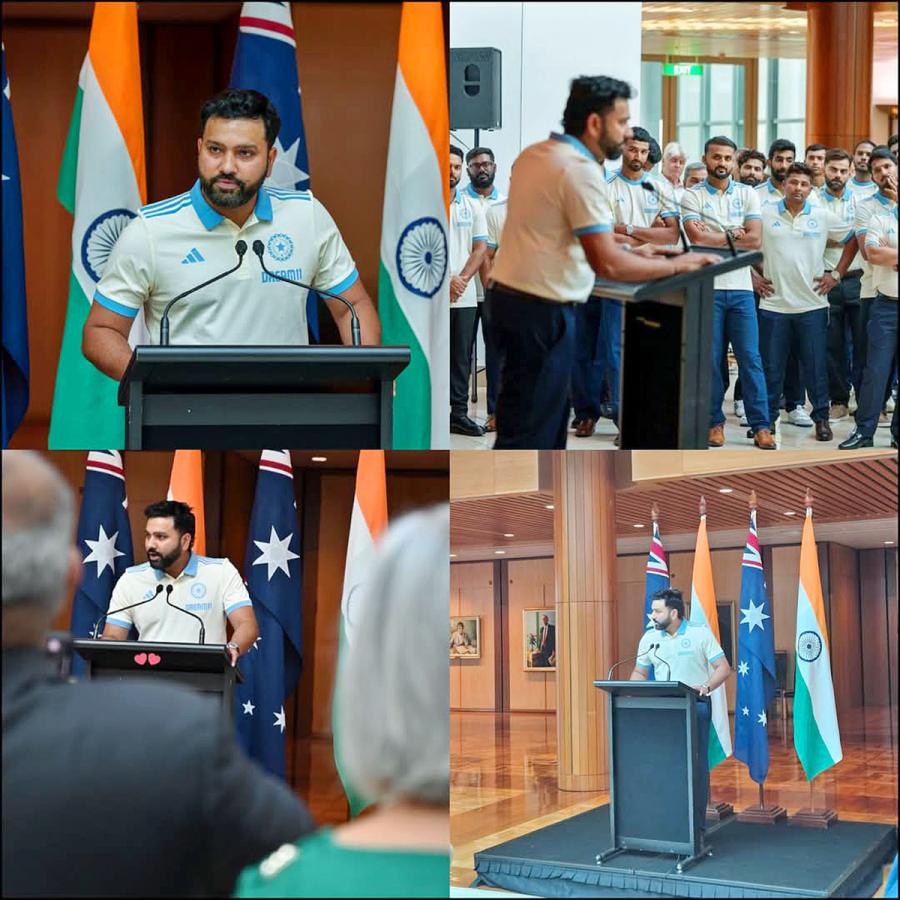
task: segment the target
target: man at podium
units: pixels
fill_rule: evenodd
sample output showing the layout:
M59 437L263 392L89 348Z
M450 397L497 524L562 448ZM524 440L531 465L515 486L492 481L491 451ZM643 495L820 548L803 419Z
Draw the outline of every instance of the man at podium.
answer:
M126 640L133 625L137 630L140 640L161 642L225 644L234 666L239 656L249 651L258 636L256 619L246 587L238 571L229 560L200 556L192 551L196 517L189 506L181 501L166 500L146 506L145 546L148 559L146 563L128 568L113 588L103 639ZM274 556L291 552L275 545L269 547L270 565L277 565ZM232 639L226 643L226 618L233 627Z
M108 376L120 381L132 354L128 339L135 317L143 310L152 343L160 343L160 327L167 304L186 291L200 288L173 305L168 316L173 343L216 345L307 345L306 291L273 275L305 283L318 290L342 295L359 317L361 344L379 344L380 324L374 307L360 279L354 262L331 215L312 193L263 187L276 161L275 141L281 124L277 111L267 97L253 90L228 89L205 103L200 111L201 135L197 141L199 178L186 193L144 206L122 231L96 229L97 248L86 247L85 258L97 271L98 282L83 333L83 355ZM352 341L350 308L339 299L324 298L346 345Z
M684 603L681 590L666 588L653 594L651 616L653 627L646 630L640 639L636 663L629 680L647 680L651 668L655 667L655 679L682 682L698 691L701 698L697 705L698 741L701 749L700 758L701 790L696 795L696 820L704 824L709 788L709 768L707 751L711 718L710 694L730 677L731 668L718 641L707 626L690 624L685 618Z

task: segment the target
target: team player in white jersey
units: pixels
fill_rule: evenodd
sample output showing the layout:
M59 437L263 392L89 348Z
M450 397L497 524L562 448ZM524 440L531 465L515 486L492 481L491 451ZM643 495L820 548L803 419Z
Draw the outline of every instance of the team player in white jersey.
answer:
M855 146L853 156L854 174L848 183L848 187L858 200L866 199L878 192L878 186L874 179L871 167L871 156L876 147L875 142L869 139L863 139Z
M110 378L121 379L132 353L127 340L133 318L143 308L153 343L158 342L160 318L167 303L179 294L237 265L236 243L241 239L248 245L240 269L176 303L169 312L171 341L181 344L307 345L306 291L266 276L253 250L254 241L262 241L266 267L279 274L343 295L357 310L363 344L380 342L380 326L376 311L357 274L356 267L330 214L310 192L263 188L276 158L274 144L281 121L269 99L255 91L229 89L206 102L201 111L201 136L197 142L199 179L186 193L144 207L120 235L103 270L83 332L83 354ZM350 311L339 300L324 299L346 344L351 342Z

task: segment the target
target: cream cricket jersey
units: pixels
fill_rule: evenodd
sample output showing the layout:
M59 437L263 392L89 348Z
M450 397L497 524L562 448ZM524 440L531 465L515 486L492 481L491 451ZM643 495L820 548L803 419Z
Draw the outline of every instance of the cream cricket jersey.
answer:
M761 209L768 205L777 204L784 198L783 192L777 189L771 179L753 188L759 197ZM808 199L809 203L814 206L820 205L820 201L817 188L813 187L810 192Z
M200 623L192 616L171 607L166 601L165 587L172 584L171 603L202 618L205 628L205 643L226 644L226 616L240 608L252 606L246 587L238 571L228 559L205 557L192 553L183 571L174 579L163 571L152 568L148 562L128 568L115 585L109 607L111 613L106 622L128 629L135 625L140 640L179 643L198 643ZM149 602L131 609L118 612L119 608L152 597L161 583L165 590Z
M669 209L669 203L661 204L658 195L641 187L642 183L648 180L657 187L657 179L651 179L645 171L637 182L628 178L619 171L608 183L608 187L615 223L645 228L651 227L657 216L667 219L679 216L677 208Z
M483 207L481 203L474 200L462 191L457 190L450 204L450 275L458 275L464 268L472 252L475 241L487 241L487 232ZM457 309L477 306L477 294L474 276L468 283L462 295L451 305L451 309Z
M506 220L507 212L507 199L502 199L488 207L486 214L487 236L487 244L488 248L498 250L500 245L500 238Z
M817 192L821 202L821 206L835 215L849 228L853 228L856 211L857 198L849 188L845 187L844 191L840 197L834 197L824 185ZM824 256L826 272L836 268L841 256L841 248L826 247ZM857 253L848 267L848 271L862 268L863 262L861 254Z
M595 276L579 240L580 235L592 233L612 233L613 221L604 169L584 144L572 135L552 134L549 139L527 147L515 161L507 206L507 218L503 233L503 252L497 255L492 277L499 284L552 301L563 302L586 302L594 285Z
M463 191L468 197L481 207L486 219L488 211L494 203L504 201L505 198L494 185L490 194L486 196L479 193L470 182ZM476 273L472 280L475 285L477 300L480 304L484 298L484 288L481 282L480 274Z
M236 265L235 243L242 238L249 246L238 271L178 301L169 312L171 343L175 344L242 345L307 345L306 290L273 279L264 273L251 247L256 239L263 241L266 266L276 273L340 294L358 280L357 269L330 214L309 191L293 191L262 187L258 193L255 209L241 228L217 212L205 200L198 180L187 193L143 207L117 239L94 294L94 301L119 314L133 318L142 307L153 344L159 342L159 325L166 303L179 294Z
M708 681L711 664L723 656L724 652L709 628L703 625L693 625L684 619L675 634L671 636L666 630L648 629L641 638L638 649L637 665L646 670L655 665L655 679L678 681L692 687L704 684ZM661 645L651 653L650 646L656 643ZM663 660L662 666L658 660Z
M767 204L762 211L762 242L764 276L772 282L775 293L768 297L760 297L760 309L781 313L802 313L815 309L828 307L828 297L815 292L813 280L824 273L824 250L829 239L843 244L853 238L853 228L826 209L814 207L807 201L798 215L792 216L783 200L776 204Z
M684 222L693 221L703 222L711 230L723 232L727 228L744 227L748 222L761 219L759 197L754 189L730 178L726 189L722 192L711 185L708 179L686 190L682 197L682 217ZM714 290L739 290L752 291L750 268L749 266L715 277ZM719 227L708 218L704 219L700 213L721 223L725 227Z
M891 211L874 215L870 219L867 227L865 243L866 248L879 246L882 239L888 247L896 249L898 245L897 240L898 212L895 204ZM895 266L872 265L873 275L873 287L876 292L896 300L898 296L898 274Z
M897 205L879 192L857 201L855 218L853 226L857 237L865 235L869 222L874 215L881 215L894 209ZM873 280L873 267L863 258L862 263L863 272L860 293L861 298L873 298L876 292Z
M854 176L849 179L847 186L854 195L858 201L872 197L879 192L878 185L872 180L865 182L859 182Z

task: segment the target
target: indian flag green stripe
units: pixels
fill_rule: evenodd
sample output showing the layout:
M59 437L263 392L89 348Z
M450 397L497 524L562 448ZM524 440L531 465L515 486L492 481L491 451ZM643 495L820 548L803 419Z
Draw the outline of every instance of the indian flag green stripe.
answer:
M75 204L79 138L84 93L80 86L77 88L74 106L66 141L57 187L57 199L69 213L74 214Z
M793 704L793 723L795 748L807 778L810 782L817 774L834 765L840 760L832 757L820 733L813 708L813 699L802 673L795 678L795 694Z
M715 728L710 728L710 738L708 748L708 753L709 769L713 768L726 759L727 754L723 748L720 740Z

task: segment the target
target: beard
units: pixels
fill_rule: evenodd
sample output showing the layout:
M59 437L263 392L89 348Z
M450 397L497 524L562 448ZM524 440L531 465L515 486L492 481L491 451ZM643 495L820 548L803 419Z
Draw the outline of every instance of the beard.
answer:
M771 173L771 179L779 185L783 184L786 177L787 170L785 169L784 171L772 170Z
M826 182L827 186L832 192L837 193L841 192L846 184L840 179L831 179Z
M493 185L496 172L488 172L481 170L474 176L470 176L471 181L477 188L486 188Z
M743 184L750 186L755 186L760 183L760 179L756 175L750 174L745 176L740 179Z
M732 168L729 166L720 166L711 170L714 177L718 179L722 179L728 177L732 172Z
M628 160L623 163L624 166L627 166L628 170L635 173L642 171L645 165L638 160Z
M449 184L451 190L457 187L460 180L460 176L455 178L451 173L450 177Z
M237 208L244 205L255 198L267 177L264 172L262 177L256 182L248 184L235 177L227 179L220 175L212 179L207 179L200 175L201 186L203 193L212 205L227 209ZM223 191L215 184L222 179L234 182L238 186L234 191Z
M171 553L153 558L148 555L148 561L152 569L165 570L177 561L181 554L181 547L176 547Z

